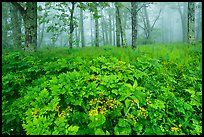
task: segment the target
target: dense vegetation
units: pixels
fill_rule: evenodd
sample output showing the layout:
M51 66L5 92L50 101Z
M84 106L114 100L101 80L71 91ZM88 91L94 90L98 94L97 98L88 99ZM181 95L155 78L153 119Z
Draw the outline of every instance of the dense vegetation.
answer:
M65 48L46 48L39 50L35 53L28 53L20 51L3 51L2 60L2 133L5 134L71 134L114 134L118 135L125 134L131 135L148 134L168 134L173 135L188 134L202 134L202 47L200 43L193 46L188 46L184 44L162 44L160 45L148 45L140 46L135 50L128 48L121 48L106 46L96 48L96 47L75 48L71 49Z

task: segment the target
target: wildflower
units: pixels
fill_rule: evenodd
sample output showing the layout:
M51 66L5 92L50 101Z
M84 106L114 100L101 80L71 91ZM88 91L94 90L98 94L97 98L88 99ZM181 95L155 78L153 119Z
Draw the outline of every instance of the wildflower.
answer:
M144 111L146 110L142 107L141 110Z
M173 127L171 127L171 131L176 131L180 128Z
M58 114L58 117L65 117L65 111L62 111L61 114Z
M107 110L103 109L101 109L100 112L102 115L105 114L106 114Z
M89 111L89 116L97 116L98 114L98 110L93 110Z
M182 124L179 124L179 127L182 127Z
M59 107L61 106L56 106L55 111L58 112L59 111Z
M90 101L90 105L94 105L94 103L93 99Z
M68 111L72 111L72 109L69 105L67 108Z

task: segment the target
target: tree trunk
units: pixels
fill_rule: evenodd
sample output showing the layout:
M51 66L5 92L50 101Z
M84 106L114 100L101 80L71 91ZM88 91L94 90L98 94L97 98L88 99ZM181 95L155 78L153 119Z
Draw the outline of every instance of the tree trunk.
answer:
M85 47L84 32L83 21L83 9L80 8L80 32L81 36L80 34L81 38L81 43L82 47Z
M96 10L95 14L96 18L95 19L95 43L96 47L99 47L99 29L98 16L98 10L96 5L95 8L95 12Z
M43 22L41 31L39 40L38 45L39 49L41 46L44 35L45 22Z
M102 32L102 37L103 45L107 44L106 43L105 39L105 35L104 22L102 20L101 24Z
M69 39L69 45L71 49L73 45L73 33L74 29L73 16L74 12L75 2L71 2L72 6L71 10L70 11L70 25L69 23L70 28Z
M189 44L193 44L194 46L195 42L195 2L188 2L188 33L187 31L188 35L188 42Z
M116 11L116 43L117 47L120 47L120 31L119 18L118 12L117 3L115 3Z
M19 3L15 2L12 2L12 3L20 12L22 16L24 21L25 31L25 42L26 44L24 48L25 51L29 51L33 52L37 50L37 2L26 2L26 11Z
M109 44L112 45L112 24L111 19L112 21L111 13L109 11Z
M2 46L3 48L7 48L8 46L8 31L7 27L8 23L7 18L8 20L8 10L7 10L9 6L8 7L8 3L4 2L6 3L2 3Z
M102 10L101 14L102 18L102 29L103 33L102 31L104 41L104 45L108 45L109 41L108 43L108 35L107 24L104 18L104 15ZM105 35L105 39L104 37Z
M122 22L120 12L118 4L116 2L116 12L118 19L118 23L121 35L119 36L121 36L122 46L125 47L126 47L127 43L126 45L126 40L124 31L122 25L123 27Z
M183 41L183 42L187 42L187 7L185 3L184 1L182 7L183 5L183 12L181 9L181 4L180 6L178 2L178 8L181 20L182 26Z
M91 31L91 46L95 46L93 44L93 28L92 30L93 24L92 26L93 20L93 15L91 15L90 18ZM90 14L91 14L91 13L90 12Z
M18 14L16 7L13 5L12 4L10 8L11 16L12 32L13 46L12 45L13 49L20 49L21 45L21 31L20 16Z
M146 40L146 44L150 44L151 42L151 28L149 18L147 11L146 6L143 7L145 16L145 20L146 26L145 24L146 28L146 34L147 32Z
M113 21L113 44L115 47L116 43L115 41L117 40L115 40L116 38L116 27L115 23L116 25L114 18Z
M137 10L136 12L137 8L137 3L135 2L131 2L131 9L132 23L132 47L134 50L137 46L136 44L137 36Z

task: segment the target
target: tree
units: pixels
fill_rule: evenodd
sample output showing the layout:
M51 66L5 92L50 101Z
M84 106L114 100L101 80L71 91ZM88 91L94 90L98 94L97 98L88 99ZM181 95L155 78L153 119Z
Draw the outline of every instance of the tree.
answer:
M95 46L98 47L99 47L99 18L101 18L101 16L99 14L99 8L103 9L104 8L108 6L109 6L109 4L105 2L91 2L87 4L87 8L91 11L90 12L94 13L93 14L92 13L95 24Z
M120 47L120 30L119 19L118 8L116 8L116 43L117 47ZM115 7L117 7L117 3L115 3Z
M47 5L45 3L45 10L44 8L45 11L43 15L41 16L39 16L39 25L42 24L42 28L40 30L40 34L38 35L39 37L38 36L39 40L38 43L38 47L42 47L41 46L43 40L45 28L46 21L46 17L48 16L47 8L48 9ZM38 9L40 11L42 11L43 10L41 6L39 6Z
M195 42L195 25L194 27L195 23L195 2L188 2L188 32L187 30L188 38L188 42L189 44L193 44L194 46Z
M8 36L8 26L9 28L8 23L8 16L9 18L8 11L8 6L9 8L8 3L4 2L2 4L2 47L7 48L8 46L8 39L9 41Z
M178 4L178 9L182 24L182 30L183 38L183 42L187 42L187 7L186 2L183 2L181 5L180 2L176 3Z
M21 47L21 31L20 16L18 14L16 7L13 5L12 4L10 8L11 14L11 19L12 31L13 47L15 49L20 49Z
M83 21L83 10L84 9L80 8L80 29L81 39L81 43L82 47L85 47L84 32Z
M123 26L122 23L122 21L120 11L120 7L122 7L121 3L116 2L115 4L116 10L116 19L118 23L117 24L118 26L118 30L121 30L118 32L122 33L120 35L121 37L122 45L124 48L127 44L126 43L126 39ZM119 34L118 35L119 37Z
M70 15L70 25L69 23L70 29L69 40L69 44L70 48L72 48L73 40L73 34L74 28L73 17L75 5L76 2L71 2L72 6L71 9L69 9L71 17Z
M143 7L143 12L142 19L144 26L145 27L143 27L139 25L144 31L146 40L145 43L146 44L151 44L152 42L152 33L154 29L154 27L156 23L159 18L161 13L161 9L160 9L158 14L154 20L151 26L150 22L149 15L148 16L147 7L150 5L146 5L150 3L148 3L146 4L145 4L141 7Z
M137 12L138 4L135 2L131 2L131 10L132 24L132 48L134 49L138 46L136 46L137 32Z
M25 51L30 51L32 52L37 50L37 2L26 2L25 6L25 10L23 6L22 6L17 2L11 2L21 14L21 15L23 18L25 29L25 42L26 44L24 48Z

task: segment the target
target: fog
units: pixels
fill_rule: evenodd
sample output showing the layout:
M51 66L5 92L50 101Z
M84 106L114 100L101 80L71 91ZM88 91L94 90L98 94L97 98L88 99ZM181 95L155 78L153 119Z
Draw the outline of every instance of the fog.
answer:
M136 42L138 46L139 45L157 43L187 42L188 16L188 2L138 2L137 21L137 38ZM72 3L70 2L37 2L37 47L52 46L69 46L70 24L70 14ZM81 33L85 32L84 33L84 38L85 46L94 46L96 37L96 27L95 20L94 16L95 12L91 7L85 7L83 10L83 27L80 21L80 10L79 5L81 4L88 5L88 2L77 2L74 6L73 21L73 26L72 39L73 47L81 47ZM97 8L99 17L98 19L99 45L111 45L116 46L116 8L114 2L107 2L108 5L104 6L105 7L99 6ZM127 42L127 46L130 46L132 41L132 37L131 2L120 2L120 8L119 6L120 13L121 25L124 30L124 38ZM202 19L202 6L201 2L195 2L195 20L194 24L195 30L195 41L202 41L202 27L201 23ZM7 30L6 34L8 38L12 38L11 28L2 27L4 33ZM25 29L23 23L23 19L21 19L21 32L25 34ZM3 21L3 25L11 23L11 18L6 18L8 19ZM7 39L7 44L12 45L12 41ZM3 16L2 21L7 14L3 12ZM21 5L24 6L25 2L21 3ZM25 43L25 40L22 40L22 43Z

